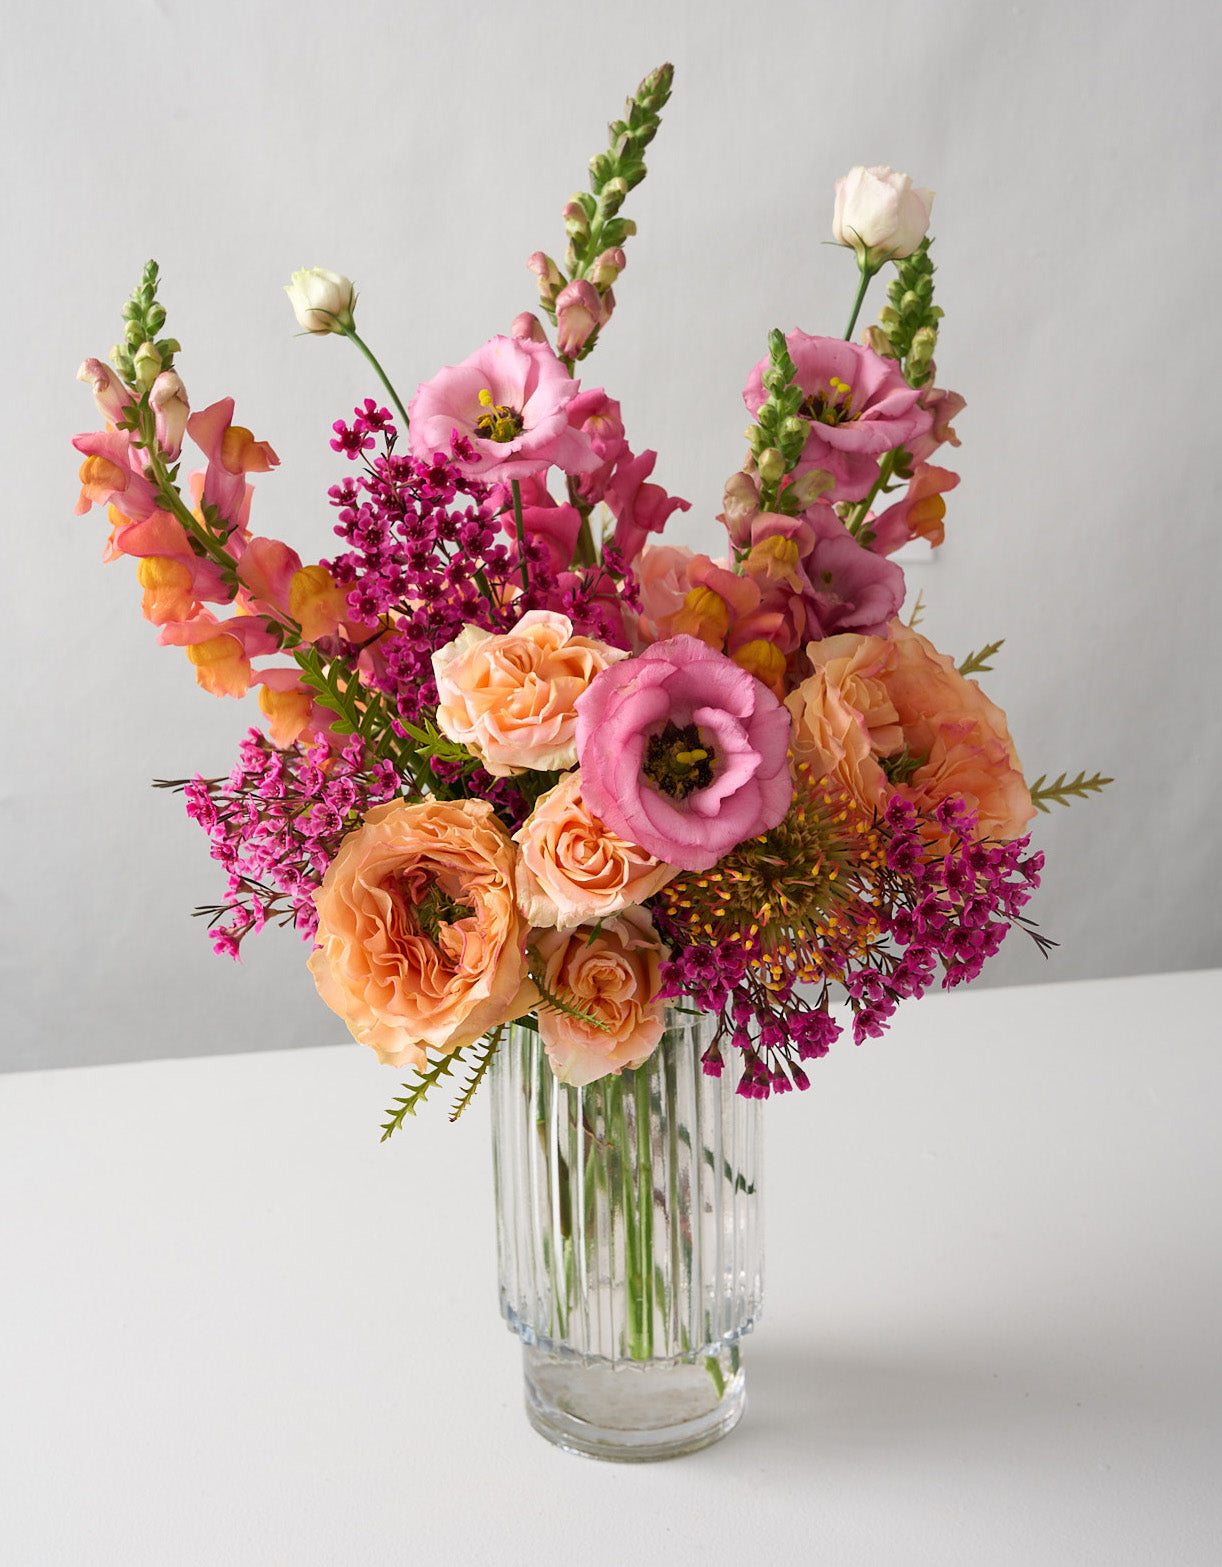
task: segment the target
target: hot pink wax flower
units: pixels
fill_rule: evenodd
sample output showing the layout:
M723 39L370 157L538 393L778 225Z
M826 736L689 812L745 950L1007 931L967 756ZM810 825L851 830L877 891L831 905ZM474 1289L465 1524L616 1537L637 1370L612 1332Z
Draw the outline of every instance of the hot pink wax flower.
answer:
M453 433L468 440L476 455L472 463L457 459L458 466L488 482L519 480L541 473L554 464L570 474L590 473L600 462L587 437L570 425L568 406L580 390L546 343L497 335L458 366L445 367L430 381L422 384L409 407L411 452L426 462L437 452L450 453Z
M896 362L882 358L870 348L837 339L813 336L794 330L785 339L797 371L797 383L805 394L800 412L812 425L796 472L819 468L831 474L836 484L826 497L830 500L860 500L868 493L878 473L880 456L927 433L933 416L919 404L920 392L909 386ZM761 376L770 362L764 359L752 370L743 398L753 416L766 400Z
M754 677L694 637L679 635L648 647L641 656L605 668L577 701L577 746L585 804L616 834L666 862L692 871L710 868L733 846L773 828L785 817L793 791L786 758L790 734L789 716L771 692Z

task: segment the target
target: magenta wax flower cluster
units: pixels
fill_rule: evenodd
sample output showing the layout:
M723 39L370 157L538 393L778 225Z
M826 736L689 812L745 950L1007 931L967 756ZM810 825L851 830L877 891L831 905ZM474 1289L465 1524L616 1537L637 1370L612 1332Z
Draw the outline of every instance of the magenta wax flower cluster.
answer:
M847 1027L857 1043L880 1034L901 1002L973 979L1015 924L1035 935L1024 910L1043 863L1026 836L1034 811L1103 786L1098 776L1028 784L1004 715L975 682L999 644L955 661L919 632L897 551L912 540L940 545L956 474L937 463L965 400L937 383L930 192L890 168L857 168L837 184L831 231L859 271L845 333L774 330L738 390L751 419L745 450L730 455L710 553L660 537L692 503L668 491L660 454L630 436L624 406L591 376L587 363L613 318L635 228L623 212L671 91L669 65L640 84L583 190L564 205L564 254L532 253L538 307L420 381L407 400L358 331L357 290L344 274L315 266L295 273L286 291L305 336L346 339L369 363L369 394L331 423L336 553L315 563L260 528L279 458L222 397L194 412L151 262L124 310L124 335L109 359L83 362L102 428L79 436L81 514L102 507L109 522L105 559L133 558L142 611L162 645L180 648L207 693L257 699L260 715L227 777L174 780L228 879L221 900L203 909L217 951L237 958L247 937L274 922L299 930L319 997L383 1062L415 1070L411 1106L461 1058L477 1082L512 1026L538 1032L557 1078L576 1087L635 1069L668 1043L668 1007L700 1008L714 1019L705 1071L733 1070L748 1098L810 1085L809 1068ZM856 327L872 278L895 269L877 321Z

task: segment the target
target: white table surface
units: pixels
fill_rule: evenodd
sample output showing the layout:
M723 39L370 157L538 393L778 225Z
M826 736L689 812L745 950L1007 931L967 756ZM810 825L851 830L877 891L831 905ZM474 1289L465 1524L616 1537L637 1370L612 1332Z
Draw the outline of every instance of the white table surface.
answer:
M813 1089L767 1107L767 1313L745 1350L750 1408L728 1441L680 1461L641 1467L600 1464L556 1452L530 1431L521 1408L520 1353L497 1317L487 1104L449 1127L443 1101L382 1147L377 1123L399 1080L356 1046L14 1075L0 1080L0 1557L7 1567L155 1567L415 1563L818 1563L877 1566L1217 1565L1222 1559L1222 1152L1222 971L938 996L902 1012L889 1037L816 1064Z

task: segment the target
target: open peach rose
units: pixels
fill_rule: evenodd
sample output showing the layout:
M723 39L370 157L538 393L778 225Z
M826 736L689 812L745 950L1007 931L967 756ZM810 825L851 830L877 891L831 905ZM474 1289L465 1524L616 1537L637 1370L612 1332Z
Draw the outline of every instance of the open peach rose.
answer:
M883 678L887 692L896 709L909 756L923 758L903 790L920 811L931 811L942 800L957 795L979 816L979 835L1006 841L1019 837L1035 813L1003 711L988 699L976 682L960 674L949 656L939 653L927 639L897 621L889 627L893 656Z
M568 930L582 923L594 923L646 899L678 873L678 867L664 863L612 831L586 806L581 795L580 770L566 774L555 787L542 796L514 839L519 846L516 874L518 907L532 926Z
M951 658L938 652L927 639L897 620L890 623L887 637L842 635L808 645L807 654L816 670L786 701L794 722L793 753L810 764L813 779L832 774L865 806L881 808L892 793L902 794L927 816L945 799L958 797L978 816L980 836L1008 841L1020 836L1034 812L1003 711L986 697L976 682L960 675Z
M487 773L502 778L527 769L562 770L576 763L576 702L597 674L614 662L627 657L627 652L574 633L571 620L558 613L536 609L525 613L510 633L495 635L471 625L432 657L439 695L437 722L441 732L479 757Z
M538 937L537 948L544 963L543 983L547 989L598 1020L603 1027L542 1008L539 1014L539 1031L552 1067L559 1080L580 1087L606 1076L640 1066L656 1049L664 1030L664 1003L657 998L662 951L647 911L635 907L601 923L597 929L583 926L569 933L547 930Z
M420 1067L426 1063L426 1047L448 1055L531 1009L538 999L524 952L526 927L515 905L512 844L487 801L408 803L396 798L373 808L342 843L314 899L320 919L310 966L321 998L345 1022L356 1041L373 1047L382 1063Z

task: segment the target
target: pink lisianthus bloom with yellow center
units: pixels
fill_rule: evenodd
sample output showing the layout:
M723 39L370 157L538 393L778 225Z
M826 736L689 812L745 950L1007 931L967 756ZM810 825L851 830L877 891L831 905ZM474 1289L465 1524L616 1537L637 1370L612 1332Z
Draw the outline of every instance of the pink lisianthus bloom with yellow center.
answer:
M928 818L945 799L958 798L978 816L980 836L1007 842L1019 836L1035 813L1003 712L925 638L896 620L885 637L842 635L811 644L806 651L816 670L786 701L794 720L794 756L809 764L813 782L832 773L864 806L881 809L893 794L903 796Z
M570 932L548 930L537 936L536 947L543 964L542 982L545 988L594 1020L588 1021L541 1007L537 1025L554 1073L560 1081L579 1087L643 1064L656 1049L664 1032L664 1003L658 998L660 963L665 955L646 910L634 907L593 927L582 926Z
M595 923L647 899L677 874L677 866L663 863L638 846L624 840L593 813L582 798L580 771L567 773L556 786L541 797L513 840L519 845L516 878L519 909L533 927L567 930L584 923Z
M793 331L785 340L797 372L796 381L805 395L799 411L811 424L796 474L817 468L831 474L836 484L826 495L829 501L864 499L877 477L882 455L927 433L934 418L920 403L920 392L909 385L897 363L860 344ZM743 399L754 417L766 399L762 377L770 362L766 357L752 370Z
M510 632L496 635L470 625L454 640L433 654L432 661L438 689L437 725L444 735L473 752L492 777L505 777L526 770L565 770L576 762L577 701L598 674L628 653L576 633L568 617L546 610L528 611Z
M467 441L475 455L472 460L456 457L457 464L488 483L526 479L556 465L569 475L593 472L602 462L587 436L570 424L569 406L580 390L547 344L497 335L457 366L444 367L433 379L421 385L409 407L411 453L420 460L429 461L436 452L450 453L454 433Z
M373 1048L384 1064L423 1067L427 1048L448 1055L532 1009L539 999L525 959L526 926L516 908L512 843L489 803L479 800L406 802L398 798L374 807L342 843L315 897L319 923L309 964L322 1000L343 1020L356 1040Z
M663 861L692 871L709 868L735 844L769 830L783 820L793 793L787 762L790 728L788 713L770 690L724 655L691 636L680 635L650 646L639 657L603 670L578 702L577 748L582 771L582 795L588 807L613 831Z

